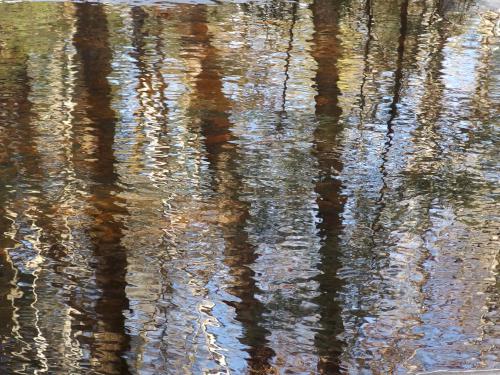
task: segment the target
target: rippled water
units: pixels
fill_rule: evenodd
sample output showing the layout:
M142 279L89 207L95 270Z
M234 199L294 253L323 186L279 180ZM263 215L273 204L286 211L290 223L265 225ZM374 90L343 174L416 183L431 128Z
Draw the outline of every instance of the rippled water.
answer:
M5 374L244 374L407 374L431 369L500 368L499 291L499 173L498 156L500 96L499 2L458 0L281 0L244 3L168 4L120 3L0 2L0 373Z

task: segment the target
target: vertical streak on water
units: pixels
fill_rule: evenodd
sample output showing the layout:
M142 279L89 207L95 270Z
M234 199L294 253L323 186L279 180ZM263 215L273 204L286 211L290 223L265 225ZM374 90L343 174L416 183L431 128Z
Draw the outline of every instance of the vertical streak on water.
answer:
M400 7L400 33L398 41L396 68L394 75L394 85L392 99L389 110L389 117L387 121L386 136L386 141L381 156L382 162L380 167L380 171L382 176L382 184L376 204L378 211L371 226L372 230L377 231L380 218L381 215L386 203L384 200L385 194L388 188L387 183L388 172L386 163L387 164L391 147L393 143L394 133L393 124L397 114L397 107L400 101L403 78L403 62L405 50L405 45L408 29L408 8L409 2L408 0L404 0Z
M291 52L293 48L294 38L294 28L296 24L297 20L297 14L298 2L294 0L292 7L292 18L289 29L289 39L287 48L286 53L285 62L285 66L284 70L285 72L284 76L285 76L283 84L282 101L282 107L281 109L282 115L286 112L286 98L288 86L288 82L290 78L289 72L291 59ZM280 120L278 128L281 128L282 124Z
M369 60L371 43L373 38L372 33L373 19L372 0L365 0L366 2L365 7L367 20L366 29L367 27L366 36L366 40L363 57L364 66L362 80L360 87L360 120L359 125L362 126L365 120L366 95L365 91L365 87L370 71L370 62Z
M342 350L342 342L336 338L343 330L342 321L340 314L341 309L335 299L341 283L336 274L340 266L339 255L339 237L342 230L342 214L344 203L344 199L341 194L342 188L341 182L338 178L343 168L339 146L339 141L342 131L342 126L338 121L341 114L338 99L340 92L338 85L339 76L337 62L341 54L340 42L337 37L339 24L340 10L339 4L324 0L315 0L312 5L313 21L315 30L312 53L317 63L316 82L317 89L316 104L316 115L318 119L318 126L314 133L314 153L317 159L320 174L317 181L315 189L317 194L318 214L321 221L317 226L322 240L320 252L321 256L321 263L317 266L322 273L317 278L320 294L316 300L320 309L320 322L321 329L316 336L316 344L320 360L318 364L318 372L328 374L339 372L339 356Z
M14 359L10 352L15 340L15 332L17 320L15 309L14 300L17 288L16 285L18 276L17 271L13 263L8 250L14 243L8 236L12 231L13 220L8 218L6 208L8 200L8 192L1 190L0 195L0 296L0 335L0 372L6 372L15 366L10 362ZM0 140L4 154L0 156L1 157L0 164L1 169L8 169L8 162L10 158L7 152L7 146L6 141L3 136L6 129L0 126L1 131ZM7 185L11 185L12 181L9 172L2 170L3 182ZM0 100L0 105L3 104Z
M18 363L14 367L18 369L24 369L32 365L35 371L47 369L45 354L45 340L40 329L39 320L39 312L36 306L37 298L36 283L40 269L41 256L40 239L40 229L36 224L38 214L35 207L39 197L39 187L36 183L41 177L40 159L34 138L36 134L31 122L33 117L32 104L29 97L32 90L31 81L28 70L29 56L17 55L8 64L8 68L14 70L13 75L6 79L12 83L13 87L6 87L6 101L2 103L7 109L8 118L4 121L8 128L12 127L13 132L5 149L8 158L11 165L15 184L19 188L12 190L12 201L9 208L12 212L7 213L7 217L12 218L12 226L8 226L3 234L15 240L12 247L7 249L7 262L12 268L12 282L15 286L8 297L13 308L13 319L12 335L15 340L9 350L9 356L18 359ZM16 108L11 113L10 108ZM22 62L17 61L18 57ZM8 134L10 129L6 129Z
M222 91L222 76L220 69L218 51L212 44L207 26L206 9L196 6L191 13L191 19L198 25L191 31L200 50L201 59L200 73L196 78L195 93L200 114L201 129L212 174L212 187L217 195L218 207L224 218L220 224L224 240L224 263L229 267L232 278L228 291L239 300L235 302L226 302L236 309L236 319L242 324L244 332L240 341L247 346L249 355L247 359L249 373L264 373L270 370L269 360L274 354L273 350L266 346L267 330L258 324L262 322L263 304L254 296L260 291L254 278L254 271L249 267L256 259L255 248L250 242L245 228L249 213L249 203L242 201L240 195L242 188L242 179L237 170L240 154L237 144L233 142L232 125L230 118L231 104Z
M88 229L91 240L95 265L95 283L100 292L95 305L95 319L93 325L93 341L91 351L91 362L97 372L128 374L129 370L124 356L129 344L129 338L125 330L123 311L128 309L128 300L125 293L127 258L124 247L120 243L123 236L123 224L120 217L128 214L117 196L120 190L117 184L117 177L114 167L114 153L113 148L116 117L111 107L111 88L107 78L111 71L111 63L112 55L108 40L108 34L106 14L101 4L77 4L77 31L74 37L74 42L81 65L82 83L86 89L85 113L91 122L90 127L95 140L95 148L91 154L78 161L83 173L88 172L89 183L90 225Z
M162 144L160 128L164 130L168 119L168 111L165 95L166 86L161 70L164 58L161 44L162 38L160 25L154 35L156 42L156 47L153 51L146 41L154 34L145 24L150 21L149 14L143 7L135 6L130 9L131 22L132 54L137 71L136 96L138 106L135 112L134 132L136 141L130 154L126 170L121 172L122 180L129 185L147 176L152 185L150 191L141 191L138 195L133 194L127 199L130 218L126 223L128 236L136 238L139 233L147 233L148 240L154 240L158 234L158 225L162 223L155 215L153 220L150 216L161 209L161 202L157 197L155 201L133 201L138 196L142 199L151 199L149 194L158 194L156 182L161 182L161 173L167 173L166 165L161 163L161 158L167 158L168 154L159 150ZM167 281L160 275L159 269L145 261L151 244L146 242L138 248L133 244L130 248L128 275L128 295L131 305L131 315L128 320L128 327L136 336L131 344L131 354L134 372L145 372L164 373L168 369L164 356L158 356L159 343L157 339L164 327L171 323L165 318L167 309L159 306L164 295ZM154 255L160 255L162 249L153 246ZM158 59L154 62L150 61L151 55ZM135 229L138 221L140 225L139 230ZM136 193L132 187L130 193ZM137 289L143 292L138 294Z
M10 236L14 230L15 218L10 216L7 208L12 192L7 191L14 185L18 173L13 163L13 156L12 144L15 134L12 130L12 125L9 120L14 115L12 99L7 95L11 90L6 86L6 82L2 80L1 88L0 105L1 110L0 115L0 170L2 174L2 184L0 192L0 322L0 371L5 372L16 367L12 353L12 349L16 344L17 335L16 331L17 321L15 303L17 278L17 271L8 250L16 244ZM0 60L0 64L6 64L6 62Z

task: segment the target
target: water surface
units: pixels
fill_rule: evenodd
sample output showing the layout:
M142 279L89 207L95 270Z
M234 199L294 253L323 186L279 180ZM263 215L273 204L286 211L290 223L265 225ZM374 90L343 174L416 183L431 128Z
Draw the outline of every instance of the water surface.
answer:
M406 374L441 369L500 368L498 314L499 207L498 160L500 89L499 3L494 0L279 0L235 3L208 1L202 4L142 3L0 2L0 374Z

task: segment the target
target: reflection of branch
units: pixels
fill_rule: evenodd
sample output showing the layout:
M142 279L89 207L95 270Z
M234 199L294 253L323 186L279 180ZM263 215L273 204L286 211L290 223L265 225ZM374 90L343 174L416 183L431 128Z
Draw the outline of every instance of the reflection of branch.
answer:
M367 28L367 40L365 46L363 59L364 63L364 68L362 81L360 89L360 101L361 99L360 108L360 120L359 125L361 126L363 122L363 116L366 103L364 91L365 86L370 68L369 63L370 45L372 38L372 34L373 14L371 4L371 0L366 0L366 12L368 17Z
M397 113L397 105L399 102L400 98L403 74L403 62L405 43L407 34L408 12L408 0L405 0L401 7L401 21L399 41L397 50L398 54L395 75L395 82L393 100L390 106L390 117L387 123L387 137L388 139L386 143L389 148L391 145L394 131L392 125Z
M386 164L388 160L388 154L391 148L394 134L393 123L397 115L397 106L400 100L403 77L403 62L405 45L408 29L408 8L409 0L405 0L401 5L400 16L400 35L398 41L396 69L395 72L395 82L394 86L393 99L391 103L389 113L390 115L387 124L386 140L382 154L382 162L380 169L382 176L382 186L379 197L376 202L376 208L378 205L379 209L378 212L371 226L373 231L380 219L381 214L385 206L384 198L387 187L387 177L388 173L386 169Z
M293 48L294 35L293 31L296 23L297 13L297 7L298 3L295 1L292 6L292 21L290 25L289 34L289 41L288 46L286 51L285 64L285 73L284 71L285 78L283 86L282 99L282 110L281 112L282 116L285 112L286 98L287 85L289 80L289 70L291 58L291 52ZM281 129L281 120L278 125Z

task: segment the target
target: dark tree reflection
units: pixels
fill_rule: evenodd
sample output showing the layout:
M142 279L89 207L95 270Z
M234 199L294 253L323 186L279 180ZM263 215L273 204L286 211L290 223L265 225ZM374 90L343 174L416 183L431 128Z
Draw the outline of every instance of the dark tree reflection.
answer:
M91 136L96 144L92 150L82 150L81 139L75 139L75 155L77 174L87 174L91 182L89 189L89 214L92 221L88 230L92 243L96 285L99 294L95 303L95 315L90 319L92 334L91 352L97 371L101 373L124 374L129 372L125 356L129 343L129 337L125 331L124 312L128 307L128 300L125 294L127 258L124 247L120 243L123 236L123 225L120 218L128 214L118 196L120 189L117 185L117 175L114 168L113 146L115 130L116 116L111 106L111 89L108 79L111 69L112 52L109 44L106 14L102 5L85 3L77 5L77 31L74 37L74 43L81 66L81 83L84 89L81 106L77 111L83 111L90 121ZM83 129L76 129L81 131L80 136L84 134Z
M29 356L35 357L35 349L30 344L36 336L36 327L23 321L19 322L17 318L20 308L28 321L33 321L34 312L32 307L34 302L33 289L33 284L35 277L31 272L25 272L22 258L17 265L12 259L11 248L15 246L18 228L21 225L16 225L16 217L20 214L24 215L28 204L15 204L16 192L10 192L2 186L0 190L0 276L1 280L0 295L0 327L0 370L5 363L7 369L23 367L16 360L30 362ZM3 185L12 186L17 182L21 184L26 188L30 185L30 181L40 175L39 160L36 148L33 141L34 132L31 126L32 113L29 98L31 87L26 60L26 56L16 56L9 61L0 61L4 72L9 72L0 81L0 109L0 170ZM31 362L38 369L44 367L35 359ZM15 206L9 209L15 212L8 212L8 208L13 202ZM23 287L19 288L18 283L22 283Z
M320 295L317 299L321 316L320 322L321 328L316 337L316 344L320 358L318 369L321 373L330 374L339 372L339 356L342 351L342 342L335 337L343 331L342 320L340 314L341 308L335 298L342 284L335 274L340 266L339 255L340 250L339 237L342 230L342 214L344 203L341 182L338 178L343 166L338 142L342 132L342 126L339 122L341 111L338 100L340 93L337 83L339 78L337 63L341 53L340 42L337 37L339 30L340 4L325 0L315 0L312 6L313 18L315 32L313 41L314 45L312 53L318 65L315 79L317 88L316 105L316 111L318 126L314 134L315 141L314 152L318 162L320 174L317 181L315 190L318 196L318 212L321 222L318 227L322 240L320 252L321 256L321 262L318 266L321 273L318 277Z
M202 67L195 84L196 110L198 119L212 173L212 186L216 194L219 209L226 219L221 225L225 242L224 262L229 266L233 280L228 291L240 300L228 303L236 309L236 319L242 323L245 335L239 340L248 347L249 356L248 360L249 372L258 374L267 373L270 369L269 361L275 353L266 344L267 330L262 327L264 307L255 296L259 293L251 266L257 257L254 246L250 242L245 228L249 213L249 204L241 200L242 179L238 172L240 156L238 146L231 131L232 125L230 119L231 104L222 91L222 67L219 61L219 52L212 44L207 25L207 11L205 6L191 7L188 16L191 28L190 35L185 44L196 48Z

